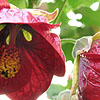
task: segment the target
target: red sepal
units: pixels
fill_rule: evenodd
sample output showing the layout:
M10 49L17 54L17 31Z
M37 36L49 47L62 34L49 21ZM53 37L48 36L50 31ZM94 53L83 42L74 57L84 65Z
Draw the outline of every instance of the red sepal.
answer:
M0 0L0 9L6 8L10 8L10 6L7 0Z

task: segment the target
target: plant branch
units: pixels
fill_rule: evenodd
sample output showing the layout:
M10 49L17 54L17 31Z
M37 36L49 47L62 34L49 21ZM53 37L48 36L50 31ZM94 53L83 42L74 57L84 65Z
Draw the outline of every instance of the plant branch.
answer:
M67 0L64 1L64 2L58 15L54 22L55 25L58 21L58 20L60 17L65 6L67 2Z

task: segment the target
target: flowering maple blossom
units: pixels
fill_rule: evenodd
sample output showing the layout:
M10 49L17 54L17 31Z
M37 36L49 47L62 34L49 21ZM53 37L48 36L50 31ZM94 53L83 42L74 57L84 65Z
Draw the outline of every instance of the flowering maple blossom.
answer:
M76 61L74 71L76 70L76 73L73 74L77 76L73 78L77 78L73 80L73 88L75 89L72 89L73 93L71 94L74 94L77 87L78 86L79 93L78 97L79 95L79 100L100 100L100 32L98 32L98 33L91 37L85 37L78 40L74 48L74 53L73 51L74 56L76 53ZM78 46L79 44L79 48ZM81 44L81 48L80 46Z
M61 24L52 25L54 24L49 24L48 21L50 21L54 19L56 15L55 12L51 14L41 10L29 10L25 9L21 10L13 6L13 7L5 0L0 0L0 94L5 94L13 100L34 100L45 91L46 91L50 84L52 79L53 75L63 76L65 72L65 62L64 55L61 49L60 41L59 37L55 34L54 33L50 33L50 29L58 27Z
M91 46L91 47L87 53L83 53L80 55L79 68L79 100L100 100L100 39L96 39L98 40L94 40Z

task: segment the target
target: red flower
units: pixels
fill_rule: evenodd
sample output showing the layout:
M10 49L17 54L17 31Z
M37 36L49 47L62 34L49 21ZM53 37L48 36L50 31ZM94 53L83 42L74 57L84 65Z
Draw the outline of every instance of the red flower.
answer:
M39 15L32 15L29 11L23 10L19 10L18 8L10 9L11 7L7 1L5 0L0 0L0 94L5 94L11 98L13 100L34 100L45 91L46 91L49 86L52 79L53 75L63 76L65 71L64 55L61 49L60 41L59 37L55 34L54 33L50 33L50 29L58 27L60 24L55 25L49 24L47 23L50 17L46 16L46 12L42 12L45 13L45 16ZM54 18L54 17L55 16L51 17ZM25 36L28 35L27 37Z
M74 76L72 90L72 94L76 93L75 92L75 90L78 86L79 94L79 100L100 100L100 32L98 32L98 33L91 37L84 37L78 40L77 41L74 48L73 53L74 57L76 57L75 60L74 72Z
M100 100L100 39L98 40L93 41L92 45L90 49L87 53L83 53L80 55L79 68L79 100Z

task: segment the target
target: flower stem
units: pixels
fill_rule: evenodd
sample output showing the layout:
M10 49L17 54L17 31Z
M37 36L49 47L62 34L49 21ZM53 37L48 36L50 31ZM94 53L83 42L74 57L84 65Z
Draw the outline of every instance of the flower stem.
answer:
M66 39L61 39L61 42L62 44L69 43L75 44L76 40L74 39L68 38L64 38Z
M58 21L58 20L60 17L65 6L67 2L67 0L64 1L64 2L58 15L54 22L55 25Z

